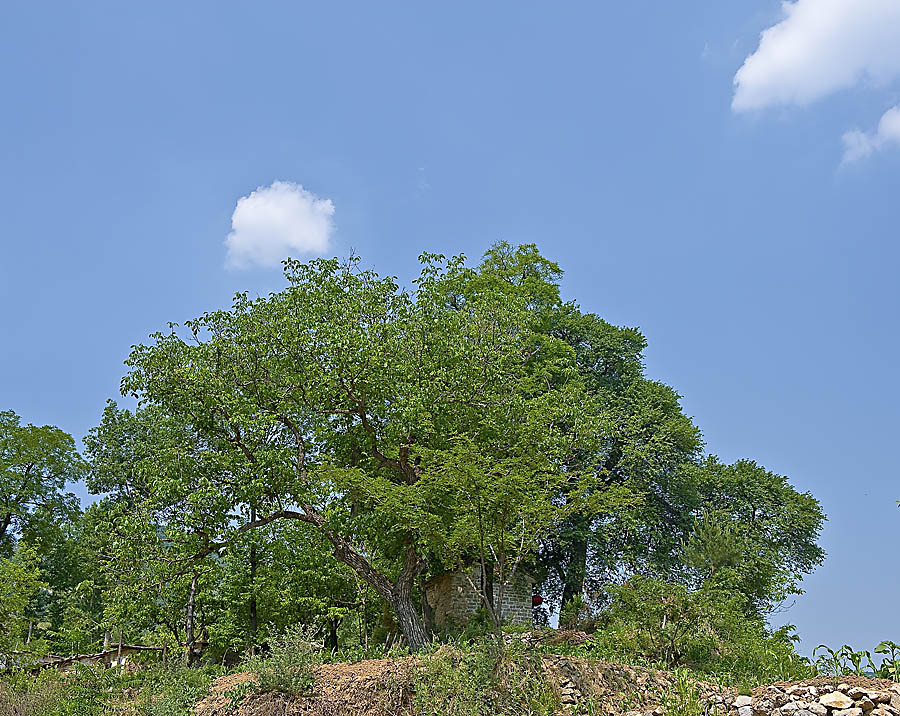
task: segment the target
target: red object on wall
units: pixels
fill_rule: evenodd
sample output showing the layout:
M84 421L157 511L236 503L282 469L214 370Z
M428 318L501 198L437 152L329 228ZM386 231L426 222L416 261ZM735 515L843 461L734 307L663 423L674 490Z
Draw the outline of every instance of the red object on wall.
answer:
M543 602L543 598L539 595L533 595L532 600L532 606L535 607L541 606Z

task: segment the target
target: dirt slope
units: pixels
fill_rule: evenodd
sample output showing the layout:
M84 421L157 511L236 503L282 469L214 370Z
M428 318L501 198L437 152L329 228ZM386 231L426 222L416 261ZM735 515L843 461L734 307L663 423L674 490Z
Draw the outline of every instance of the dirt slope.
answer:
M252 678L246 674L237 674L221 678L215 683L211 695L194 708L195 716L292 716L302 714L321 716L387 716L412 715L411 698L417 659L411 657L402 659L365 661L352 664L323 665L316 669L316 691L308 697L292 698L271 694L245 696L234 711L235 699L227 695ZM659 705L662 695L671 691L674 682L668 673L562 656L545 656L542 665L565 707L592 701L595 714L622 714L626 710L651 711ZM733 692L700 683L699 690L704 702L712 706L733 701Z

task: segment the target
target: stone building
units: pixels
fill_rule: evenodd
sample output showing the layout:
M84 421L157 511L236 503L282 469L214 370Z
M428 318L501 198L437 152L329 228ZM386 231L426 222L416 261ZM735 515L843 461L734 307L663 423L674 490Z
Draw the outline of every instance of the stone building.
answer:
M460 571L448 571L431 578L425 585L425 596L429 606L433 613L434 624L437 629L445 631L454 627L462 626L483 604L480 595L475 591L464 573ZM514 579L504 590L501 619L505 622L510 623L531 625L532 621L533 586L535 581L532 576L519 569ZM480 566L474 566L469 569L468 575L474 585L480 585ZM494 604L498 603L499 585L494 581Z

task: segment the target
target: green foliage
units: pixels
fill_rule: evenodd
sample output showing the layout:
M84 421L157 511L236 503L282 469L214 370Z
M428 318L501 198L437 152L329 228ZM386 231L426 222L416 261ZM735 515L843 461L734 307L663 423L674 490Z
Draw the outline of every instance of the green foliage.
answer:
M282 635L271 638L269 642L269 652L263 656L253 657L246 662L245 668L254 674L257 690L262 693L267 692L278 692L293 696L309 693L314 683L313 665L322 661L321 646L314 641L314 636L310 629L305 627L288 628Z
M595 480L558 481L547 486L558 509L551 534L541 541L539 566L544 575L542 594L561 605L631 573L649 572L694 588L714 576L722 589L734 589L748 597L744 608L759 615L771 612L786 596L799 593L799 579L821 562L824 555L816 542L824 518L817 500L794 490L783 477L768 472L749 460L723 466L713 457L702 459L700 430L683 413L676 391L645 376L642 355L647 342L637 330L610 325L596 315L582 312L577 304L562 302L559 292L560 267L541 256L533 245L514 247L501 241L486 252L476 281L522 301L535 313L539 332L563 342L572 350L585 399L600 439L571 446L566 471L594 471Z
M707 710L700 701L700 695L693 673L682 668L678 668L674 674L675 679L672 690L662 694L661 705L666 713L681 716L707 716Z
M106 669L101 666L84 666L79 664L70 672L63 674L51 669L43 670L36 676L21 672L8 673L0 681L0 716L106 716L110 714L132 714L136 716L188 716L192 706L208 692L213 679L222 674L221 670L208 668L194 669L155 666L132 674L116 669Z
M188 716L193 706L208 693L213 679L223 674L221 670L213 667L189 668L178 665L166 667L154 667L138 675L138 685L133 687L138 691L132 705L140 716Z
M896 682L900 682L900 645L890 640L886 640L879 643L874 650L875 653L884 655L881 664L874 671L877 677L889 679Z
M577 630L581 631L592 632L596 627L596 615L591 607L580 594L577 594L562 606L559 615L559 626L563 629Z
M865 652L856 652L848 645L844 645L835 650L824 644L820 644L813 651L814 665L817 672L822 675L838 676L853 673L853 662L851 657L855 657L858 664Z
M810 494L797 492L784 477L768 471L750 460L742 460L727 466L711 456L698 465L686 464L680 472L681 490L691 498L683 504L684 513L695 516L678 552L685 566L694 571L695 584L712 581L724 589L730 589L745 596L748 613L768 614L788 596L802 593L799 580L824 560L824 552L817 541L825 519L818 501Z
M602 622L588 647L599 655L626 662L637 659L666 668L686 667L737 684L755 684L773 680L802 678L810 674L808 663L796 654L793 647L794 638L786 628L770 632L762 618L747 615L741 598L712 586L691 590L680 584L671 584L648 578L635 578L623 585L609 588L613 601L601 616Z
M27 531L37 534L60 519L66 519L78 513L77 500L73 494L64 492L65 483L78 480L82 473L83 465L71 436L53 426L22 425L19 416L11 411L0 411L0 556L11 554L15 539Z
M879 643L873 650L875 654L884 655L880 664L876 664L868 650L854 650L851 646L845 644L835 650L822 643L813 650L814 668L818 674L837 677L849 675L870 675L895 681L900 681L900 645L892 641L886 640Z
M116 523L146 534L152 526L162 526L170 564L210 554L236 542L244 533L280 520L299 520L315 527L330 543L336 556L392 605L409 644L420 648L427 638L409 594L429 551L450 562L472 549L473 521L492 515L477 544L498 552L498 560L519 563L553 519L554 484L564 479L577 490L583 474L596 478L579 455L583 443L598 433L591 401L584 395L570 345L541 331L542 317L530 297L507 290L508 282L489 280L466 266L463 257L421 256L422 270L412 293L401 289L395 280L359 268L358 261L286 261L287 289L260 299L237 295L231 310L212 312L186 324L187 336L172 330L133 350L122 388L185 434L172 442L165 431L139 474L149 496ZM504 558L514 544L520 553L508 561Z
M555 713L558 704L549 685L544 678L539 658L521 649L497 650L495 643L482 641L464 650L444 647L424 658L415 676L413 702L415 713L430 716L500 716L504 714L529 715L549 715Z
M825 556L817 541L824 517L816 499L748 459L727 465L703 453L702 438L673 389L645 376L641 332L609 323L560 298L560 267L534 247L498 243L472 268L462 256L421 255L421 272L410 290L349 260L287 261L284 290L256 299L239 293L231 306L155 335L131 352L122 392L139 400L135 411L108 404L97 427L85 439L85 462L69 436L55 428L26 425L8 410L0 415L0 648L68 653L98 649L106 634L187 654L191 662L231 660L253 649L251 664L263 689L307 693L317 661L413 652L426 647L421 588L428 577L446 568L468 568L484 606L456 635L463 648L440 651L427 659L415 698L434 713L546 713L550 697L529 655L506 652L499 615L505 588L524 568L536 576L547 607L561 607L561 626L597 632L580 653L682 668L737 684L806 677L810 665L796 654L789 628L772 631L763 620ZM11 681L2 692L49 713L89 716L115 704L126 687L141 715L179 714L208 686L209 672L152 669L139 676L80 669L71 676L68 702L54 705L59 683L44 674L31 685ZM869 652L817 650L822 670L900 676L900 646L884 641L874 652L885 657L876 670ZM82 513L64 485L84 475L98 500ZM692 714L694 698L686 680L672 707Z
M52 671L45 671L35 678L20 673L6 674L0 681L0 716L29 716L33 714L44 716L91 716L99 711L87 703L86 708L81 714L74 710L77 706L71 705L72 697L69 687L57 673Z
M5 659L14 650L22 647L30 619L29 609L40 590L46 586L41 579L37 556L32 548L20 548L10 559L0 558L0 623L4 624L0 632L0 658Z

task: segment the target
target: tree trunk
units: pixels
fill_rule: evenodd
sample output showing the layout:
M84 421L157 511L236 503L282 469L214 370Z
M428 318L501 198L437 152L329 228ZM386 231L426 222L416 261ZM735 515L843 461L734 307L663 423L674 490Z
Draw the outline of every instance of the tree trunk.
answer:
M408 591L395 593L394 597L388 601L394 611L401 630L411 651L415 652L420 650L428 644L428 636L421 618Z
M397 616L397 621L411 651L418 651L428 644L429 638L422 619L412 599L412 588L418 574L422 571L424 564L411 538L408 542L405 551L403 567L397 581L393 583L371 565L367 559L361 554L343 537L329 530L323 529L324 535L332 544L336 558L353 569L363 581L371 585L380 596L385 599ZM310 506L304 505L304 519L320 527L324 525L324 519Z
M195 571L192 576L192 580L186 608L185 633L185 644L186 648L185 657L185 662L187 666L192 666L194 659L194 643L195 639L194 632L194 615L195 597L197 586L197 575Z
M250 575L249 623L250 635L250 654L255 656L256 650L256 639L258 628L257 602L255 585L257 573L258 563L255 535L251 534L250 553L249 557ZM251 510L251 522L255 522L257 517L255 506Z
M565 571L562 600L563 607L576 596L582 596L587 572L587 554L588 550L587 535L589 528L589 518L578 516L574 531L575 534L568 544L568 561Z
M483 585L483 592L488 603L490 612L496 610L494 590L494 563L489 559L482 561L483 567L482 581Z
M421 600L421 614L425 630L427 634L433 634L435 630L435 617L434 610L427 600L425 585L426 581L423 574L419 579L419 588Z
M325 518L312 504L302 503L302 512L281 510L263 518L248 522L241 528L242 532L260 527L280 519L297 519L310 524L319 529L332 545L334 556L353 570L363 581L372 586L396 613L398 622L409 647L413 651L418 651L428 643L428 635L421 617L412 599L411 592L415 579L425 566L425 562L420 556L411 537L408 541L404 558L404 564L397 581L393 582L375 568L363 554L355 548L349 540L326 526Z
M11 523L13 516L11 512L6 514L0 522L0 538L4 537Z
M338 648L338 628L340 620L336 618L332 618L328 620L328 629L324 644L325 649L329 651L336 651Z

